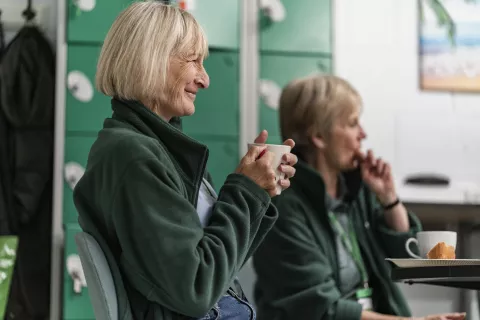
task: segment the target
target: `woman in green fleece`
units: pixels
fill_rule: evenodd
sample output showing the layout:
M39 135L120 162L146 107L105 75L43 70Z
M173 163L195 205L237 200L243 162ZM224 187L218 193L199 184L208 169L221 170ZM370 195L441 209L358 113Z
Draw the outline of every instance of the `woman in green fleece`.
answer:
M285 190L295 171L296 156L288 153L283 156L283 164L279 169L286 174L286 178L276 182L275 173L270 166L274 155L261 146L251 148L241 161L235 172L228 176L218 196L206 178L207 147L182 133L179 127L179 117L192 115L195 110L194 102L198 91L209 87L209 78L203 66L203 61L207 53L207 45L204 33L191 14L174 7L151 1L133 3L118 16L105 39L97 66L96 83L99 91L112 98L113 115L104 121L104 125L90 151L86 171L74 189L74 199L81 227L96 238L105 252L113 273L119 304L120 319L202 319L255 320L255 312L243 295L240 287L236 281L236 274L256 249L279 215L271 202L278 182ZM264 143L268 133L262 132L255 142ZM293 147L293 140L284 142Z
M406 258L405 241L422 228L416 217L406 209L397 197L390 165L368 151L365 155L361 150L361 144L366 135L359 121L362 103L359 95L349 83L335 76L316 75L293 81L284 88L280 100L280 123L283 136L292 136L296 142L295 152L299 158L296 175L291 182L291 187L273 201L279 211L279 219L255 254L254 265L258 279L254 290L259 320L392 320L410 317L410 312L402 293L390 279L390 266L383 260L388 257ZM425 317L429 319L463 319L463 313Z

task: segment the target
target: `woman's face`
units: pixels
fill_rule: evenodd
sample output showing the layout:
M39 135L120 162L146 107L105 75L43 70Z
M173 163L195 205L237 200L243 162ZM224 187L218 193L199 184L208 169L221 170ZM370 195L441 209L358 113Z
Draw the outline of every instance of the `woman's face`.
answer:
M165 107L169 109L168 115L165 115L169 118L176 116L188 116L193 114L195 110L194 102L199 89L206 89L209 85L209 77L204 68L203 63L203 59L193 55L182 57L173 57L170 61L168 76L164 94L165 94L166 100Z
M361 146L362 140L366 138L366 134L359 122L360 109L358 106L355 111L350 114L336 120L333 125L329 136L326 140L324 153L329 164L334 168L340 171L344 171L354 169L358 164L359 155L361 154Z

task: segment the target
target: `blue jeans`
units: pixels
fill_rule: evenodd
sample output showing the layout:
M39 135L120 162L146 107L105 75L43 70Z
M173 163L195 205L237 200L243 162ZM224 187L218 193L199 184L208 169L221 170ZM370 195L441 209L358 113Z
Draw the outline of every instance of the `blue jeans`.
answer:
M229 289L228 291L218 302L210 311L207 315L197 320L255 320L256 316L255 312L252 306L250 305L245 297L242 298L237 295L233 290Z

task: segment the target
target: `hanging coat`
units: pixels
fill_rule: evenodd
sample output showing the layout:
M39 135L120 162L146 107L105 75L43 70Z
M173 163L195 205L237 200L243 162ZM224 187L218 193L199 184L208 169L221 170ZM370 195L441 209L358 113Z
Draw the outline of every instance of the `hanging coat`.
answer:
M6 319L46 319L49 313L52 200L52 195L55 77L55 57L50 43L36 26L24 26L6 48L0 64L0 123L3 127L0 131L0 152L7 152L0 157L0 192L0 210L5 207L8 212L0 211L0 223L7 221L8 228L0 228L0 231L18 235L19 241L16 266L12 282L6 315Z

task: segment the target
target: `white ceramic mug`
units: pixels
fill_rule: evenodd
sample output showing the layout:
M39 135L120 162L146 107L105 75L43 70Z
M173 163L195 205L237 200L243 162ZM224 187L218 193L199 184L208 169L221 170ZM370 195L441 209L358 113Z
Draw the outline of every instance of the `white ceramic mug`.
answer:
M266 146L268 151L272 152L274 154L274 158L272 162L272 168L276 174L276 178L275 180L277 184L276 189L276 194L279 195L282 191L282 187L278 184L280 179L285 179L285 174L277 169L282 162L282 158L284 154L290 153L292 147L285 145L265 144L249 143L248 146L249 150L253 146Z
M405 248L408 254L413 258L419 259L423 259L427 258L427 253L440 242L444 242L448 245L456 248L457 236L457 232L447 231L427 231L423 232L418 232L415 238L411 238L407 240L405 244ZM420 256L413 253L410 248L410 243L415 243L419 249Z

